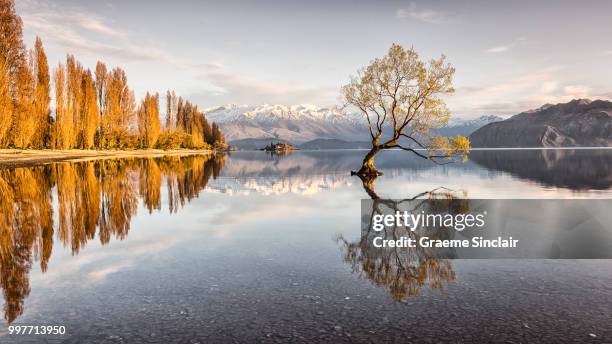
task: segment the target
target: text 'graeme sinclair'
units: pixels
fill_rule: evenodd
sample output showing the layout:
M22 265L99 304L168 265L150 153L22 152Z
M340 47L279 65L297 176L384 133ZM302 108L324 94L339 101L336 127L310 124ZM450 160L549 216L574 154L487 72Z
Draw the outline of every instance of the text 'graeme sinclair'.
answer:
M403 247L412 248L416 247L429 248L504 248L513 248L517 247L519 240L511 237L505 238L499 237L495 239L485 239L482 237L475 237L470 240L450 239L431 239L428 237L422 237L418 239L403 236L397 239L384 239L381 237L377 237L373 239L373 245L378 248L387 247L393 248L396 247L402 248Z

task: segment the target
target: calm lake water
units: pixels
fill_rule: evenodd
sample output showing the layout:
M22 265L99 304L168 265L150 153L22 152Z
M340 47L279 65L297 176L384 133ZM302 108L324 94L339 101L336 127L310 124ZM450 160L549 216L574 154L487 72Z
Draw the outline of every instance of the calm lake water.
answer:
M156 159L118 159L53 164L35 167L0 170L0 279L4 305L4 321L0 322L0 342L163 342L206 343L213 342L468 342L476 340L491 342L612 342L612 260L403 260L401 256L378 256L364 249L360 239L360 200L369 197L360 180L348 173L359 166L363 151L300 151L283 157L262 152L235 152L228 156L169 157ZM385 198L408 198L443 187L464 198L612 198L612 150L526 150L518 151L474 151L467 162L438 166L400 151L381 152L376 163L385 174L376 180L374 191ZM8 325L65 325L65 336L8 335Z

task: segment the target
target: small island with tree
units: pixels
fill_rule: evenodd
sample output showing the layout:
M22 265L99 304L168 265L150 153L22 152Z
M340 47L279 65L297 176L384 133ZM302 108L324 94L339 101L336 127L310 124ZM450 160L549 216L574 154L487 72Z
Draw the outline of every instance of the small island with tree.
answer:
M268 145L262 149L262 150L270 152L279 153L287 153L296 150L298 150L298 148L291 144L287 143L283 143L279 142L275 143L271 142L270 145Z

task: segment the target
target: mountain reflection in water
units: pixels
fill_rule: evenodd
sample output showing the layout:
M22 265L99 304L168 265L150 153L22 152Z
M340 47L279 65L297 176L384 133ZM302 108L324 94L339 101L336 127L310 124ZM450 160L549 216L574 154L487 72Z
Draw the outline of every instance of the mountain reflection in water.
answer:
M477 150L470 153L468 162L440 166L401 151L389 151L377 157L377 165L386 176L417 175L431 171L441 171L477 174L483 177L492 173L492 177L506 173L516 178L534 182L544 187L578 191L599 190L609 190L612 186L612 149L536 149L532 150ZM286 156L276 156L264 155L260 152L241 152L230 159L221 174L241 183L243 188L249 179L251 184L261 181L267 182L292 180L296 183L308 183L314 179L321 179L321 176L336 176L336 183L343 184L358 183L346 173L360 164L364 151L351 151L333 150L331 151L302 151ZM216 188L239 189L239 185L225 185L217 184Z
M536 150L478 150L470 153L470 160L491 170L505 172L522 179L533 181L548 187L566 188L573 190L608 190L612 185L612 150L608 149L538 149Z

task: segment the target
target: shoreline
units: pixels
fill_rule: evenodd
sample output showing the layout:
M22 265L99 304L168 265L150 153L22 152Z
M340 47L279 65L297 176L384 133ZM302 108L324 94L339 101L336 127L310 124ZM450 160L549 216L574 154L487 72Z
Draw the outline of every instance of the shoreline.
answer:
M75 149L65 150L43 149L38 150L4 149L0 149L0 169L7 168L28 167L58 162L72 161L95 160L118 158L141 157L179 156L188 155L206 155L219 153L220 151L207 149L203 150L183 149L164 150L160 149L110 150L87 150ZM523 150L591 150L612 149L612 147L515 147L497 148L472 148L471 151L486 151ZM304 152L315 151L367 151L368 149L357 148L353 149L341 148L336 149L311 149L295 150ZM260 150L243 150L246 151L262 151Z
M0 149L0 169L5 168L28 167L58 162L107 159L133 157L151 157L172 156L195 155L203 155L216 154L217 151L208 149L204 150L179 149L175 150L150 149L136 150L81 150L77 149L65 150L55 150L51 149L35 150L5 149Z

